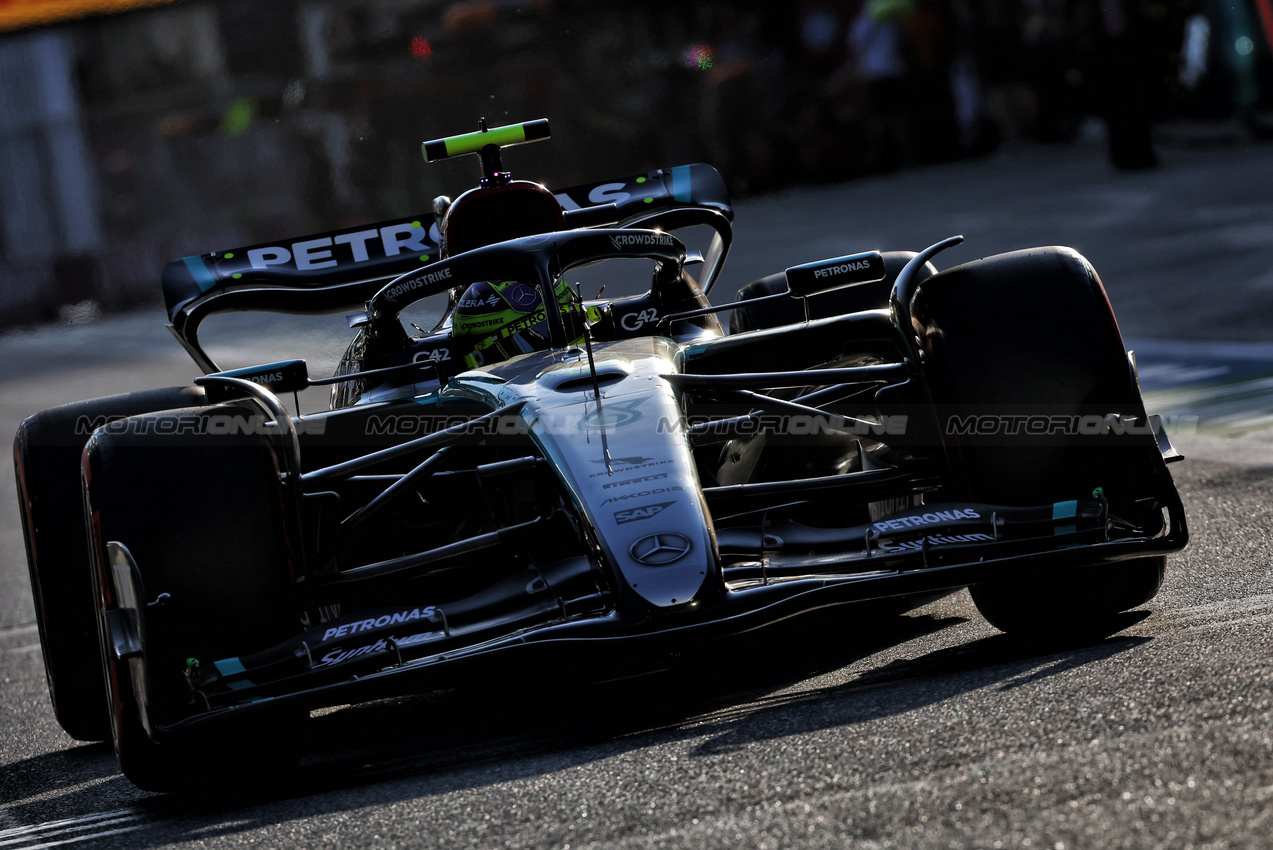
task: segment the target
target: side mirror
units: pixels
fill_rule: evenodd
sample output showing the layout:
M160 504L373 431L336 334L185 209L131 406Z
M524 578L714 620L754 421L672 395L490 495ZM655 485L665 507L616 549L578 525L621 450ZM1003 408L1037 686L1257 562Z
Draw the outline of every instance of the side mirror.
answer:
M884 261L879 250L813 262L786 269L785 274L789 292L794 297L803 298L852 286L883 281L886 276Z
M308 376L306 360L289 360L220 372L207 376L213 378L220 377L235 378L246 380L264 387L275 394L296 392L307 388L311 383ZM232 386L211 382L204 387L209 401L214 403L242 397L243 393Z

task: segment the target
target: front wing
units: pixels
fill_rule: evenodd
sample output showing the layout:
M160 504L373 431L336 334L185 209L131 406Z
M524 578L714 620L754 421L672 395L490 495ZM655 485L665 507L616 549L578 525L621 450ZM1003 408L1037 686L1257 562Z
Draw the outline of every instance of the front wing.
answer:
M725 570L723 590L716 599L674 617L626 617L602 598L566 601L551 590L592 568L579 556L541 568L542 593L529 593L522 607L498 615L433 606L362 611L358 619L329 622L257 655L194 664L186 673L201 709L165 726L157 722L146 698L147 637L144 605L121 606L107 620L115 653L131 661L145 727L155 740L182 735L194 728L260 712L303 710L423 692L526 667L529 656L567 670L582 662L604 671L620 659L669 651L704 640L729 637L827 606L952 590L1024 568L1049 571L1165 555L1188 542L1184 511L1173 490L1162 501L1164 525L1150 534L1111 533L1110 519L1102 500L1082 500L1028 508L966 504L934 504L853 530L838 530L837 550L736 562ZM144 599L138 571L121 545L109 544L119 600ZM721 550L751 545L748 534L799 534L802 527L735 529L721 532Z

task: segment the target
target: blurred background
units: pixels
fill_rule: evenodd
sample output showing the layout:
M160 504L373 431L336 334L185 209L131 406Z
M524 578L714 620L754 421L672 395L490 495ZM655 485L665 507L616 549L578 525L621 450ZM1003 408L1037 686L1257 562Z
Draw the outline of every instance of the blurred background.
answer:
M966 159L1021 145L1106 144L1111 169L1154 169L1163 133L1186 143L1261 139L1273 130L1273 4L1267 0L799 0L783 3L706 0L620 4L546 0L0 0L0 324L20 324L95 315L158 301L157 271L167 259L424 212L437 193L458 194L478 177L475 158L425 166L420 141L476 129L479 116L495 125L548 116L555 138L508 154L511 171L558 188L697 160L715 164L738 197Z

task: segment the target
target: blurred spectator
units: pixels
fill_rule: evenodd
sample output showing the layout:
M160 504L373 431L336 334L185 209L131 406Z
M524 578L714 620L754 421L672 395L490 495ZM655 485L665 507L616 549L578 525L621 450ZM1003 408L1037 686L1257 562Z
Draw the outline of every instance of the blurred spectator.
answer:
M775 128L782 91L778 83L782 76L781 56L763 38L765 21L761 11L742 9L726 21L717 43L712 66L703 77L699 117L708 158L726 179L732 194L743 196L776 188L781 183L776 160L780 155L775 142Z
M462 190L477 171L470 160L423 164L419 141L473 128L479 116L496 125L544 116L552 119L555 140L511 153L507 164L515 173L563 186L698 160L714 162L738 196L988 152L1004 140L1069 140L1090 113L1108 120L1111 159L1120 167L1152 166L1151 124L1176 109L1173 87L1184 87L1189 116L1243 120L1262 135L1261 110L1273 109L1273 0L798 0L785 4L738 0L613 4L558 0L202 0L0 34L0 307L11 320L42 314L55 289L29 282L76 275L118 288L112 304L153 295L154 285L139 272L174 256L417 213L437 194ZM1181 64L1185 13L1195 14L1187 63ZM91 254L102 273L88 276L74 262Z
M1125 170L1157 167L1158 158L1153 146L1152 125L1167 115L1170 87L1178 77L1179 51L1183 21L1176 4L1166 0L1091 0L1098 3L1098 12L1093 18L1096 28L1095 94L1097 111L1105 119L1110 160L1116 168Z
M1025 79L1024 69L1028 63L1023 37L1023 12L1019 0L973 0L974 16L974 53L984 93L986 111L1000 140L1011 142L1033 137L1038 98Z
M1259 137L1267 137L1273 128L1259 111L1273 108L1273 86L1269 82L1273 52L1273 0L1251 0L1241 3L1202 0L1186 21L1179 78L1185 107L1192 116L1216 119L1239 118Z
M979 18L974 0L951 0L949 6L952 53L950 80L954 114L958 126L960 150L965 154L972 156L984 155L997 147L1000 137L998 126L988 116L981 72L981 63L977 54Z
M856 67L866 89L868 112L864 119L867 142L865 164L868 171L878 172L895 170L909 158L911 145L908 117L911 88L908 83L910 69L905 53L905 21L914 14L913 0L868 0L851 23L848 39L857 63Z
M907 130L914 160L920 163L945 162L959 156L959 133L955 115L951 73L954 49L954 42L950 17L940 0L916 0L913 11L902 18L907 52L910 58L910 78L909 82L910 108Z
M1085 117L1082 99L1082 77L1075 35L1072 0L1030 0L1022 4L1023 16L1021 23L1023 79L1035 95L1034 137L1045 142L1068 142L1075 138Z
M845 35L849 17L849 4L824 0L803 0L783 27L787 84L783 107L786 126L784 130L790 160L786 165L789 178L815 182L843 179L853 172L852 157L846 153L851 142L853 117L841 109L840 76L846 60Z

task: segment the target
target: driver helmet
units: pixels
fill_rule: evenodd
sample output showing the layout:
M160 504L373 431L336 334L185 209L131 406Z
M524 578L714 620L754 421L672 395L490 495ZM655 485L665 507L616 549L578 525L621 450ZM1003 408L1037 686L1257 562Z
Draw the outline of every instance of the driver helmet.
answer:
M546 349L549 344L549 333L540 295L535 287L522 281L482 281L470 285L457 302L452 327L454 336L472 342L474 347L465 359L470 368L501 361L517 355ZM572 304L573 294L563 277L556 283L555 292L559 308ZM568 329L575 325L564 316Z

